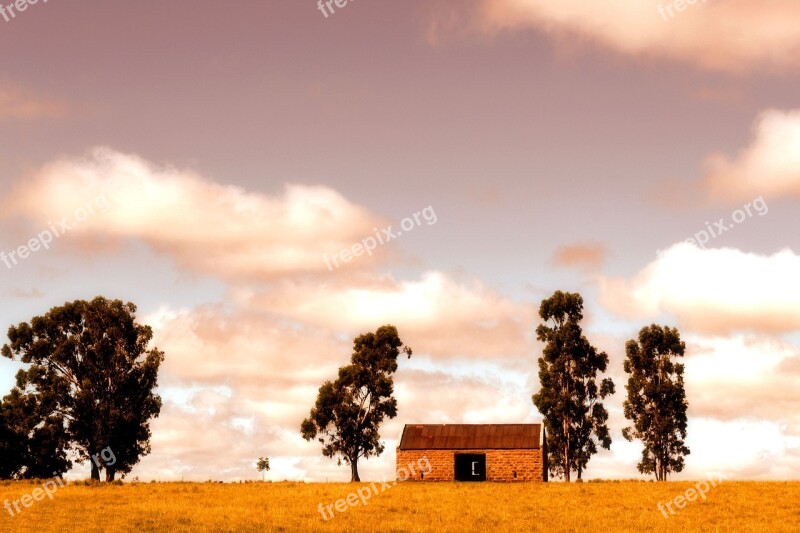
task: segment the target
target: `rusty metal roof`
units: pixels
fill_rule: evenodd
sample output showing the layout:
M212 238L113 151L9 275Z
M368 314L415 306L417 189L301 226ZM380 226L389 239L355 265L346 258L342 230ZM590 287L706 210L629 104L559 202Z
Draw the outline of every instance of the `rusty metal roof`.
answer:
M480 449L539 449L541 424L460 424L412 425L405 425L399 446L400 450L425 450L434 449L457 450Z

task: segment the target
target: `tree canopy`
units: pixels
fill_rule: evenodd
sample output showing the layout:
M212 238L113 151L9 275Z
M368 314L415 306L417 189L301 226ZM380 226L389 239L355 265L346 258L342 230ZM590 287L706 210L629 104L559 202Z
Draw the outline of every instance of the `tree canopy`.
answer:
M256 465L258 472L262 472L262 476L266 474L266 472L270 470L270 462L268 457L259 457Z

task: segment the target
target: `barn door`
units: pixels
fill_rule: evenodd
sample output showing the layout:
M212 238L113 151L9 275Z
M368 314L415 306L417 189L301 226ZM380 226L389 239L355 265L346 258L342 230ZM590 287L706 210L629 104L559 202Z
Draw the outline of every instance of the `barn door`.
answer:
M485 454L455 454L455 481L486 481L486 458Z

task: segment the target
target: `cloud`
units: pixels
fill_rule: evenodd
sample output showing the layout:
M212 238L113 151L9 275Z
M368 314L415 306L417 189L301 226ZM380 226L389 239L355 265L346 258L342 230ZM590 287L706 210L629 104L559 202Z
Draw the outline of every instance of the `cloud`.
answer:
M697 101L706 103L729 104L740 104L747 100L747 93L741 87L731 86L705 86L698 89L691 90L688 96Z
M348 201L335 191L321 186L287 185L281 195L272 196L210 181L192 171L154 165L136 156L102 148L93 150L86 158L66 158L47 165L19 185L4 201L5 217L25 218L45 228L53 220L85 203L88 197L106 196L113 203L112 207L75 227L69 235L100 238L104 243L138 239L157 251L173 257L181 268L227 279L267 280L282 276L329 272L322 256L336 253L371 235L382 219L367 210ZM343 268L366 268L378 257L364 255Z
M587 271L597 271L606 260L608 253L607 247L601 243L577 243L572 245L567 245L559 247L554 253L551 262L557 266L562 267L573 267L580 268Z
M700 249L693 244L676 244L630 279L616 278L600 278L600 302L608 309L624 317L641 320L654 318L664 314L675 316L683 328L693 331L716 334L725 334L740 330L748 330L773 333L789 332L800 329L800 287L797 283L797 273L800 269L800 256L787 249L769 256L747 253L733 249Z
M297 446L304 442L297 431L290 431L271 421L269 417L250 412L238 396L219 388L195 388L191 389L168 389L160 391L165 400L160 417L152 422L152 453L144 457L131 474L144 479L202 481L210 479L231 481L261 478L255 467L257 456L270 456L272 479L302 479L304 472L297 473L290 467L301 459L297 455ZM180 404L168 398L175 393L187 394L188 399Z
M458 17L451 11L441 10L433 23L432 40L440 40L441 34L457 26L454 16L462 26L487 33L531 28L551 35L559 48L574 48L576 40L599 44L618 53L639 57L665 58L715 70L742 72L754 69L765 69L777 72L800 65L800 35L796 30L800 17L800 4L792 0L729 0L686 4L681 12L672 6L673 18L666 8L674 3L661 0L608 0L601 3L591 0L483 0L470 15Z
M258 292L242 291L235 297L238 304L265 312L279 311L282 315L294 321L336 331L344 331L352 335L385 323L391 323L398 327L405 342L414 349L437 358L512 359L530 354L533 348L531 332L536 310L532 305L515 302L487 287L476 279L460 284L441 272L431 271L415 281L399 281L388 275L365 277L354 283L350 280L330 281L324 284L292 280L273 284L268 291Z
M762 336L701 337L689 335L684 338L687 342L686 374L686 388L690 406L689 412L690 416L723 421L733 421L743 418L776 423L788 435L800 437L800 390L796 385L800 380L800 349L784 341Z
M250 326L252 317L265 313L281 325L261 345L289 347L286 343L309 344L280 332L285 322L339 334L354 335L390 322L402 329L409 344L437 357L515 357L529 353L534 307L513 301L471 278L461 283L440 272L431 271L418 280L399 280L376 271L376 257L360 256L349 272L345 268L329 271L323 260L324 253L343 249L367 235L383 219L327 188L288 185L282 196L275 197L218 184L189 171L152 165L139 157L99 148L83 159L65 158L46 166L16 187L4 201L6 217L32 220L35 225L44 225L94 194L109 197L111 206L76 226L69 235L98 238L98 246L130 240L141 241L171 258L184 270L208 274L226 281L242 326ZM219 309L203 308L180 323L180 332L197 326L214 333L216 324L232 319ZM258 332L245 330L241 337L251 339ZM207 370L202 363L195 368L197 373ZM200 339L201 345L214 340Z
M68 105L61 102L41 99L37 97L16 89L8 88L0 88L0 120L10 119L23 120L63 118L69 114L70 110Z
M349 355L349 345L331 331L311 328L296 323L292 324L281 316L272 316L249 312L239 309L227 313L221 306L210 305L191 309L175 310L163 309L145 318L145 323L152 325L155 333L154 344L168 354L163 370L164 374L171 383L186 386L194 384L237 386L259 386L265 373L275 385L279 385L285 395L292 389L320 380L336 370L336 361L344 361Z
M771 109L761 113L754 125L753 136L750 145L739 152L734 159L722 154L713 154L706 159L706 186L713 197L726 200L741 200L761 196L769 197L800 196L800 110L784 111Z
M777 423L745 417L727 421L700 418L690 419L686 443L692 452L686 459L687 468L681 475L681 479L701 479L710 473L719 472L731 480L753 479L760 480L788 480L795 479L800 468L800 439L787 433L785 427Z
M20 288L5 290L5 294L12 297L22 299L38 299L43 297L44 293L40 289L36 288L32 288L28 290Z

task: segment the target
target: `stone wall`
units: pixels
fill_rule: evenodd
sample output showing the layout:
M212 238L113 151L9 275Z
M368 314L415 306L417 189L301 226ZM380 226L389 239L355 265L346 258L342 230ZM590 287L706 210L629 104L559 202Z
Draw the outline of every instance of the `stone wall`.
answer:
M486 454L486 481L507 482L543 481L543 471L542 450L522 449L512 450L396 450L396 463L399 479L403 477L406 471L410 473L408 480L441 481L453 481L455 476L455 454L459 453L472 454ZM431 471L422 477L421 469Z

